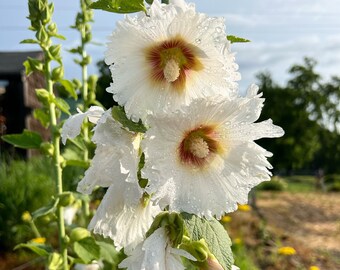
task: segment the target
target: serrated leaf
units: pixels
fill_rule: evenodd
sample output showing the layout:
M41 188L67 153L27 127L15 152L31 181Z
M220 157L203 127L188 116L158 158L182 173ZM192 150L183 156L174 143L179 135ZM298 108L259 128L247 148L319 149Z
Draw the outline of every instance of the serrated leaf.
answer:
M34 220L39 217L47 215L47 214L55 212L55 211L57 208L58 202L59 204L59 198L52 200L48 205L40 208L32 213L32 217Z
M127 118L126 114L123 108L119 106L116 106L112 107L112 117L126 128L131 131L136 132L140 132L145 133L146 131L146 129L141 120L137 123Z
M232 266L233 262L233 254L231 248L232 243L226 231L222 225L216 220L208 220L204 218L200 218L194 215L183 213L182 212L182 216L190 238L194 241L197 241L203 238L206 242L210 251L216 258L222 267L226 270L230 270Z
M82 259L85 264L89 263L95 259L99 259L100 255L100 247L92 237L86 237L77 242L74 243L74 250L77 255Z
M33 117L39 121L45 128L49 128L48 127L50 123L50 118L48 114L44 109L38 108L33 111Z
M100 0L96 2L95 2L90 5L90 8L95 9L99 9L111 12L118 13L132 13L140 11L145 11L146 9L144 5L144 1L142 0L128 0L130 1L124 0Z
M60 109L63 112L69 115L71 115L69 111L70 107L69 105L64 99L56 97L53 102L55 103L56 107Z
M25 39L21 41L20 44L39 44L39 41L32 39Z
M228 35L227 38L231 43L242 43L251 42L250 40L243 38L232 35Z
M64 79L60 79L62 80L59 80L59 82L72 97L73 97L76 101L78 97L76 91L72 82L68 80Z
M1 138L8 143L12 144L16 147L26 149L37 149L39 148L42 141L41 135L33 131L25 130L20 134L10 134L2 136Z
M63 259L61 255L61 254L54 252L50 254L48 260L48 269L51 270L63 270Z
M51 249L50 247L42 244L32 243L22 243L14 247L14 251L15 250L22 248L26 248L30 250L40 256L48 256Z

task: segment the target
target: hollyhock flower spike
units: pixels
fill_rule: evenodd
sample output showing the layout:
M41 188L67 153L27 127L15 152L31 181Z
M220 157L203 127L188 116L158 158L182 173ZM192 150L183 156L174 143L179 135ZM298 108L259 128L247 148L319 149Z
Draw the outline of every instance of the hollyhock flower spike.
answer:
M148 120L150 127L142 144L145 155L145 165L142 171L142 176L149 179L148 192L154 193L155 200L159 200L162 207L169 206L170 211L186 212L210 218L216 215L218 219L226 212L231 212L237 209L237 203L246 204L249 190L263 181L270 180L269 163L266 158L272 155L253 141L262 138L281 137L284 133L280 127L273 125L271 119L258 123L254 123L259 117L264 99L260 98L262 94L257 94L258 87L254 85L249 89L246 97L241 97L229 100L219 96L212 98L195 100L188 106L183 107L177 112L160 116L151 116Z
M165 110L173 110L178 108L182 105L187 105L192 99L217 94L229 97L235 95L237 88L237 81L241 77L237 71L238 66L234 63L234 56L230 51L229 42L226 38L224 22L222 18L213 18L201 13L196 13L194 4L188 4L182 0L170 1L169 5L160 4L159 0L155 0L148 11L148 15L141 13L136 17L126 16L123 21L118 22L117 27L110 38L104 61L110 66L113 82L107 91L113 93L113 97L120 105L124 106L127 115L134 120L145 119L148 111L157 114Z

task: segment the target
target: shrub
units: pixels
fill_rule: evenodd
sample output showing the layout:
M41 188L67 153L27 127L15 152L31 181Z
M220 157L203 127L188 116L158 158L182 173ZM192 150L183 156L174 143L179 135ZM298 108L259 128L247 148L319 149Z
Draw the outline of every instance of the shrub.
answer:
M287 187L287 183L281 178L277 176L273 176L275 177L272 177L271 181L267 181L262 183L258 186L257 185L257 190L275 191L282 191L286 189Z

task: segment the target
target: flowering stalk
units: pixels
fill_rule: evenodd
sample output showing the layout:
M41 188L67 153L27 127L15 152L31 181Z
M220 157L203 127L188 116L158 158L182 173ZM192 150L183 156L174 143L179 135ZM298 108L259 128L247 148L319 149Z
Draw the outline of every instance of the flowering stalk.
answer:
M80 32L81 45L76 48L69 51L72 53L76 53L80 55L81 60L75 59L75 62L80 65L82 73L81 78L81 95L83 100L82 109L87 112L92 99L95 99L94 90L96 90L91 88L91 93L89 93L89 85L88 81L89 79L87 65L91 62L91 57L87 53L85 47L90 42L92 37L91 32L91 25L88 23L93 21L93 11L88 8L90 1L88 0L80 0L81 12L78 13L76 18L75 25L70 27L76 29ZM90 143L89 130L89 123L87 119L85 119L83 124L82 133L83 139L86 145L86 146L83 150L83 160L88 163L89 160L89 151L88 147ZM88 199L83 199L83 211L85 219L85 223L87 223L87 218L90 215L89 210L89 206ZM90 79L93 80L91 75Z
M64 38L57 33L57 26L51 20L54 9L53 3L49 4L47 0L39 1L29 0L29 6L31 25L30 29L36 32L36 40L24 40L23 43L35 43L39 45L44 54L44 58L43 63L37 60L29 59L25 62L26 70L28 74L34 71L38 71L44 74L46 89L36 89L37 97L42 104L46 114L49 118L49 123L45 124L49 125L51 133L51 144L45 143L44 149L48 149L47 153L52 157L54 168L56 172L57 198L63 193L62 172L63 164L63 159L60 152L60 132L58 122L58 118L60 114L60 110L69 114L68 109L68 105L62 100L55 96L54 91L54 84L62 79L64 74L60 53L61 45L52 45L51 37ZM57 211L60 252L62 259L62 269L68 269L67 256L67 250L64 217L64 207L58 203ZM55 61L60 65L52 70L51 65L51 61Z
M63 193L62 172L62 166L61 164L62 158L60 154L60 134L58 128L57 121L57 117L54 103L49 103L50 121L50 125L52 133L52 142L54 150L53 157L53 161L56 173L57 187L57 194L59 195ZM67 248L64 240L66 235L65 233L64 214L64 207L59 206L57 212L58 222L59 238L60 252L63 258L63 269L67 269ZM45 56L45 77L47 85L47 89L50 95L54 97L53 88L53 82L51 79L50 62L47 57L48 51L44 50Z

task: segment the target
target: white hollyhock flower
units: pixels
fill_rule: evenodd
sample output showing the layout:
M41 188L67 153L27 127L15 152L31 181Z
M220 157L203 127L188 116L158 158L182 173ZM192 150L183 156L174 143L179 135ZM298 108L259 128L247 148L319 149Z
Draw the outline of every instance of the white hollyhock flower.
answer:
M94 123L96 124L99 119L104 112L103 108L102 108L98 106L91 106L88 111L84 113L82 112L78 109L78 113L69 117L65 122L62 129L62 133L61 135L63 144L65 144L68 138L72 139L79 135L80 134L81 126L86 116L87 117L88 117L90 122Z
M194 261L196 260L192 255L185 251L180 249L172 248L164 227L160 227L149 236L144 242L139 244L133 251L129 256L120 263L119 268L127 268L127 270L184 270L185 268L182 264L180 256L182 256Z
M107 91L113 93L113 97L119 104L124 106L128 116L134 119L145 118L147 111L158 113L166 109L175 109L184 104L188 104L192 99L217 94L230 96L235 93L240 75L236 71L238 67L234 61L234 56L230 51L230 44L226 38L225 27L223 18L213 18L201 13L196 13L194 4L187 4L182 0L170 1L170 5L162 5L159 0L155 0L148 11L148 15L141 13L136 17L126 16L124 20L117 23L117 27L110 38L106 53L105 62L110 66L113 82Z
M140 136L130 132L122 128L122 125L114 120L111 115L111 110L107 110L98 121L94 129L94 133L92 140L97 146L90 168L85 172L85 176L78 185L78 191L85 194L90 194L95 186L109 187L114 181L125 181L137 183L137 171L139 159L138 156Z
M109 187L97 211L89 225L89 229L104 236L113 239L117 248L125 247L126 250L130 250L143 240L145 234L152 222L154 217L160 212L159 206L153 206L151 202L145 204L143 200L143 190L138 186L137 171L139 161L138 156L140 137L122 128L121 124L117 123L111 116L111 110L107 110L98 121L94 131L94 135L92 139L97 145L94 158L90 167L85 173L84 178L79 182L77 190L82 193L86 194L90 194L95 186Z
M96 233L111 238L118 249L124 248L125 252L129 252L135 248L139 243L143 241L145 234L151 225L155 216L161 211L158 205L154 206L151 202L146 203L141 199L142 195L142 191L137 184L124 181L117 181L109 187L101 203L89 225L89 230L93 230Z
M225 212L235 211L238 203L243 204L247 203L247 195L251 188L263 181L270 180L270 173L267 168L272 168L266 158L272 155L253 141L265 137L269 138L282 136L284 132L280 127L273 125L271 119L258 123L254 123L259 117L264 99L260 98L261 94L257 94L258 87L254 85L249 89L246 97L227 100L221 97L206 99L198 99L171 115L164 115L160 117L150 116L149 122L150 128L146 133L143 145L145 156L145 165L142 171L142 176L149 179L148 192L155 193L155 198L160 200L162 207L168 205L170 211L182 211L208 217L215 215L219 217Z

